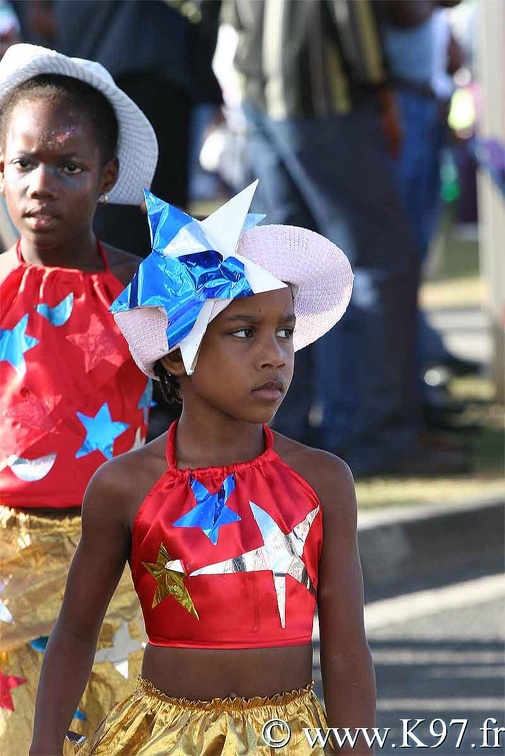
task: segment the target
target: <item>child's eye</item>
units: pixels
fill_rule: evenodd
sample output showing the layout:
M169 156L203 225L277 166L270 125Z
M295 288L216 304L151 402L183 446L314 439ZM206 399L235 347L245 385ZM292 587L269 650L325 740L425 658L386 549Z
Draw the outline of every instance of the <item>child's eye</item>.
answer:
M251 337L253 334L253 332L251 328L244 328L234 331L233 331L232 335L238 338L243 339Z
M29 158L21 157L22 158L13 159L12 164L16 166L18 169L23 170L27 169L32 164Z
M83 169L82 167L73 162L68 162L64 164L62 168L63 172L72 175L82 173Z
M290 339L293 337L294 329L293 327L286 327L288 328L283 328L281 329L277 332L279 337L286 339Z

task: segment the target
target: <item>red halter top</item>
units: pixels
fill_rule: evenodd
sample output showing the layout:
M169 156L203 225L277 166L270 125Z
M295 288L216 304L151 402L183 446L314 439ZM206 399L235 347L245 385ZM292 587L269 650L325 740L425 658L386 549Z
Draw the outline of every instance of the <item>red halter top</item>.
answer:
M264 425L265 450L258 458L225 467L183 470L177 468L175 453L176 422L168 431L166 453L168 468L145 498L134 520L131 562L132 577L141 603L149 642L157 646L213 648L256 648L310 643L315 609L319 561L322 543L322 517L318 497L309 484L280 458L273 448L273 433Z
M63 508L80 506L85 488L96 469L110 457L129 450L145 438L151 385L134 363L125 341L107 308L125 287L111 272L102 244L97 243L105 268L103 272L87 273L80 270L29 264L22 259L19 242L17 248L18 264L0 284L0 504L20 508Z

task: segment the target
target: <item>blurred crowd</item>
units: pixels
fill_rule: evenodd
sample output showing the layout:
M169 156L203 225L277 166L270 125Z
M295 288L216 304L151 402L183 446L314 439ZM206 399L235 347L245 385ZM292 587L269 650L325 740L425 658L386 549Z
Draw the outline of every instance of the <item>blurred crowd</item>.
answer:
M458 473L469 469L459 419L464 406L450 396L451 377L479 371L479 365L453 354L419 307L419 286L442 210L442 195L449 201L464 193L467 221L472 219L472 160L455 140L449 121L466 138L475 126L464 97L451 106L455 91L468 93L472 85L470 21L475 4L470 0L303 0L285 3L278 0L112 0L72 2L68 0L1 1L0 6L0 54L12 43L25 41L50 47L68 55L100 61L149 118L158 136L160 155L152 189L156 195L186 210L203 202L216 205L254 178L260 179L254 210L265 213L267 223L289 223L317 230L343 248L353 265L356 283L348 317L317 344L300 352L295 381L274 422L277 431L343 456L357 477L384 473L425 475ZM143 208L108 205L98 209L94 225L100 239L144 257L151 250ZM157 406L151 415L150 437L164 431L175 413L156 395ZM16 233L2 207L0 226L3 248L8 247ZM458 168L463 181L456 182L450 168ZM452 14L465 6L457 24Z

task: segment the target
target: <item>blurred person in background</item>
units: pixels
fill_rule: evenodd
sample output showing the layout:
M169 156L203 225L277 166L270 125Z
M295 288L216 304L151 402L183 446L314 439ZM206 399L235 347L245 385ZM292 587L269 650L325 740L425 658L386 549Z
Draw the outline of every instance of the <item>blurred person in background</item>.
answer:
M393 160L393 169L400 199L408 215L415 237L421 267L426 264L431 243L440 218L441 204L441 173L443 157L448 149L450 134L448 123L449 106L455 87L452 77L463 63L463 52L452 34L447 10L458 5L460 0L390 0L382 2L382 18L381 29L390 77L398 104L402 136L401 148ZM452 417L465 405L450 401L446 385L430 386L424 379L425 374L464 374L478 370L478 363L462 359L451 353L444 343L442 336L428 321L421 308L419 314L419 342L423 399L423 418L428 427L451 428Z
M423 439L417 337L417 301L420 267L415 237L400 198L390 163L401 151L401 132L398 109L388 75L379 24L380 3L367 0L304 0L285 4L273 0L234 0L231 19L239 34L235 64L244 79L244 107L248 123L248 146L251 171L261 180L255 208L266 211L269 223L295 224L320 232L347 251L356 277L348 318L303 354L288 396L276 418L275 428L298 440L315 443L342 456L358 476L380 473L425 474L460 472L468 467L461 453L429 445ZM313 422L319 424L317 435L313 434ZM317 408L319 417L314 421L313 409Z
M4 0L0 0L0 60L9 46L20 41L20 24L16 13L12 5Z

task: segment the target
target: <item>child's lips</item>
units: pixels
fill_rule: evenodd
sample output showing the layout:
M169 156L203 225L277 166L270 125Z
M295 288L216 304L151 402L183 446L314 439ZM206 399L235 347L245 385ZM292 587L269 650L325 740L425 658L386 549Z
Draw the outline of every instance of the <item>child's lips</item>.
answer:
M25 215L25 219L31 227L37 230L52 228L57 223L57 215L52 211L44 209L38 210L30 210Z
M254 389L253 388L253 393L258 396L267 401L278 401L282 396L284 392L284 383L278 379L274 381L269 381Z

